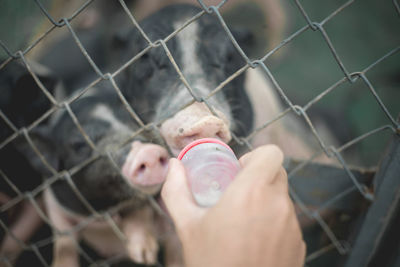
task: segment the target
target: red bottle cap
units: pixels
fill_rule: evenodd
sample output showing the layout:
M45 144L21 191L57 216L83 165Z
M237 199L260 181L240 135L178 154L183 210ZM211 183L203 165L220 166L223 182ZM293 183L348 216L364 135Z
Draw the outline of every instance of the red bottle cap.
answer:
M198 139L190 143L183 148L176 159L181 160L188 151L194 147L201 144L206 143L214 143L222 145L228 149L233 152L231 148L226 144L220 140L219 139L211 138L201 138L203 139Z

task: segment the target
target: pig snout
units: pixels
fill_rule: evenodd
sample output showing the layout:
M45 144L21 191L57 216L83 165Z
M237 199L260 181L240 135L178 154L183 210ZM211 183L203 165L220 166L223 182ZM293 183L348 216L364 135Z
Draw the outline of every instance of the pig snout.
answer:
M204 103L195 103L180 111L171 118L165 121L161 126L161 133L170 147L174 155L178 155L181 149L194 140L202 138L216 138L228 143L231 138L229 127L229 121L223 113L217 110L215 110L218 116L213 115Z
M167 150L158 145L152 144L144 144L136 140L132 145L129 153L122 167L122 172L129 183L138 188L145 193L150 194L158 193L164 180L165 180L168 166L168 160L169 156Z

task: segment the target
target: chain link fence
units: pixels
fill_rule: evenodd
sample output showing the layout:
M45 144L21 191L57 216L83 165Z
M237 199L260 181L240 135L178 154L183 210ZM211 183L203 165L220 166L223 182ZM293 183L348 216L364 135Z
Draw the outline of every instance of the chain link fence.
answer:
M303 161L286 161L290 185L290 193L297 206L300 220L307 220L317 227L304 227L304 234L308 247L306 266L338 266L362 246L356 239L359 231L365 235L362 230L363 220L368 221L369 207L377 203L376 193L373 189L371 178L374 172L357 171L347 162L346 151L376 135L387 132L398 142L400 130L399 123L381 98L376 87L369 77L369 73L383 64L387 60L398 56L400 45L382 52L380 56L363 68L356 71L349 71L326 28L329 23L334 23L339 15L354 4L355 0L347 1L321 20L316 21L304 7L302 1L296 0L291 3L304 19L304 26L293 32L267 53L254 59L245 53L234 38L220 10L227 1L222 1L214 6L199 0L202 11L190 19L179 28L162 40L151 40L142 29L124 0L119 0L120 5L132 23L132 27L137 28L149 45L128 61L123 63L112 73L102 71L87 51L72 24L81 13L96 1L87 1L78 7L72 14L61 19L54 18L40 0L35 0L35 5L41 10L42 16L50 22L51 26L34 39L23 49L15 51L0 38L0 46L6 58L0 65L0 72L16 61L21 62L50 104L50 108L21 128L0 109L0 117L7 130L7 134L0 141L0 150L6 151L7 146L19 138L25 139L38 157L46 166L51 174L46 180L32 190L24 191L14 183L14 177L9 177L0 169L1 181L13 190L12 197L6 195L1 203L0 211L3 215L0 219L3 241L8 238L24 251L21 256L40 266L49 266L52 245L56 237L78 232L101 217L124 243L126 238L113 217L125 203L105 212L97 212L83 197L71 177L100 157L108 157L113 165L116 166L109 150L84 161L74 168L57 171L50 164L30 136L31 131L48 120L59 110L65 110L93 150L99 150L86 132L71 108L71 104L99 83L105 81L110 83L128 112L140 127L126 140L121 140L121 145L148 130L160 138L159 128L163 121L143 122L135 108L128 103L115 78L150 50L160 46L176 69L176 74L194 99L183 105L180 110L195 102L204 102L216 116L209 99L224 88L230 82L252 68L261 70L270 81L286 107L282 112L256 129L247 136L237 136L232 132L233 142L243 147L248 151L253 150L252 140L258 133L290 115L295 115L298 120L304 121L320 148L314 156ZM232 75L220 84L205 98L198 97L178 66L168 47L167 43L193 22L208 14L215 16L246 63ZM327 88L319 88L317 93L303 105L299 105L292 99L273 73L268 63L271 57L306 33L321 36L337 66L340 70L342 77ZM309 112L317 103L338 91L343 84L352 85L361 82L368 88L362 94L371 94L386 120L383 124L358 136L354 136L348 141L337 146L327 144L316 128ZM32 66L26 56L47 37L62 29L66 29L96 74L96 78L78 93L60 103L46 86L40 76L32 70ZM67 233L55 230L43 207L41 196L45 189L58 180L65 180L92 215L83 220ZM23 209L28 202L44 222L53 229L53 233L46 229L37 234L30 240L24 240L15 233L20 225L10 224L5 218L5 214L13 213L17 209ZM346 187L323 196L323 200L312 206L302 192L298 192L296 180L311 177L308 193L312 194L311 189L317 190L322 180L333 183L346 181ZM363 209L360 213L350 214L352 221L358 222L351 226L343 224L350 229L339 229L342 214L327 217L326 212L339 203L347 207L353 199ZM91 266L109 266L118 263L123 255L112 258L100 259L93 256L86 244L75 243L82 261ZM323 153L337 163L337 167L315 165L312 161ZM399 179L398 150L392 153L395 164L386 164L392 168L392 176L380 179ZM0 265L9 266L25 261L3 254L0 259ZM399 1L394 0L390 3L393 11L400 17ZM151 202L158 211L162 213L154 199L150 198ZM389 207L393 202L388 200L383 210ZM361 251L357 258L367 258ZM371 241L377 240L378 236L372 236ZM392 185L396 189L400 188L398 184ZM320 234L315 239L315 230ZM395 112L399 112L397 104ZM164 265L159 261L158 266Z

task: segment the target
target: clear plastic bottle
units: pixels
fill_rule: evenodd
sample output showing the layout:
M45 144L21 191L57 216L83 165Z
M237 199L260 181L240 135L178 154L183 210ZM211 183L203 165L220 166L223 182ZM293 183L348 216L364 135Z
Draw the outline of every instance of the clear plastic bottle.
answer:
M195 200L201 206L209 207L217 203L220 197L227 187L232 181L240 169L240 164L233 151L228 145L217 139L209 138L203 138L195 141L186 146L179 154L178 159L181 160L185 167L188 177L191 190Z

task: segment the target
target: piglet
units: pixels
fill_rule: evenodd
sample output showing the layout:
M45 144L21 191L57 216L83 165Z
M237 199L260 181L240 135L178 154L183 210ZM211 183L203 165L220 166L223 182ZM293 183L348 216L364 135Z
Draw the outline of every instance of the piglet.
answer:
M158 196L166 175L169 155L166 149L157 144L146 142L150 137L145 133L138 135L133 134L140 129L115 92L104 86L100 92L81 97L70 105L73 116L65 109L55 113L49 124L43 127L38 127L31 132L31 137L46 161L48 166L36 156L32 156L34 165L46 178L65 170L69 173L63 175L45 190L45 203L49 221L55 232L53 266L79 266L77 245L81 238L103 257L126 256L138 263L152 264L156 263L160 243L168 243L168 239L173 230L167 219L160 214L150 197ZM95 216L104 213L111 215L106 220L104 216ZM86 225L80 231L75 229L82 224ZM74 121L73 117L79 122L79 128ZM94 221L87 221L91 215ZM24 152L31 153L28 148ZM122 207L117 209L118 204Z
M244 75L239 76L227 84L207 101L211 108L202 101L222 82L247 63L237 50L215 14L204 13L201 17L193 21L165 43L165 48L161 45L151 48L131 65L118 77L124 94L146 122L153 122L160 123L160 129L161 133L175 157L185 145L196 139L210 137L217 138L227 143L232 139L231 132L239 136L244 136L252 130L253 122L253 110L244 86ZM168 6L151 15L139 24L152 42L165 38L173 32L179 29L189 20L200 13L203 9L185 4ZM136 29L130 29L117 35L119 49L115 53L114 58L124 62L136 55L149 45L141 33ZM241 47L246 50L252 45L252 36L249 31L234 29L230 30ZM170 52L181 73L193 91L194 97L190 93L167 54ZM197 101L185 108L184 107L193 100Z
M30 201L25 198L21 201L13 202L25 193L33 190L41 184L41 179L40 175L31 164L27 155L18 150L18 137L10 139L16 131L28 126L38 119L51 107L51 103L34 79L34 74L50 94L55 94L56 91L63 90L61 82L52 72L45 67L29 60L25 63L19 58L4 65L0 70L0 110L2 114L0 121L0 204L2 208L0 219L3 225L7 227L8 231L0 231L0 254L13 264L22 250L21 242L27 243L40 225L42 221ZM40 204L42 197L38 196L35 200ZM28 66L32 73L28 72ZM5 62L1 58L0 62ZM19 136L23 135L21 131Z

